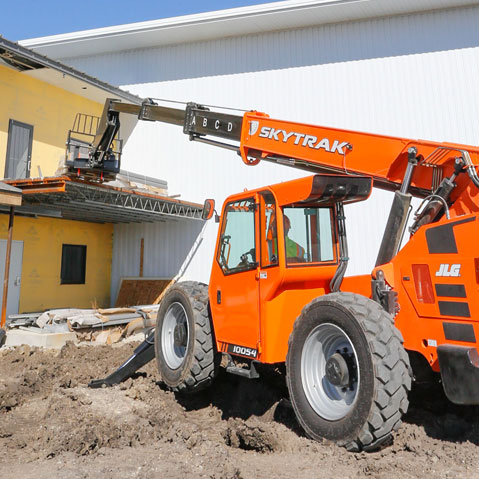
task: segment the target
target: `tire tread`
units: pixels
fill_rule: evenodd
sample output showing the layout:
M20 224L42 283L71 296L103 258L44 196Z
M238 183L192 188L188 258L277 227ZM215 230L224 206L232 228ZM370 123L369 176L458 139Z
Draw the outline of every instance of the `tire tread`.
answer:
M368 341L376 379L375 383L377 388L374 395L368 417L355 438L337 443L352 452L377 450L391 441L393 431L397 431L401 424L401 416L406 413L408 406L408 394L411 388L410 368L408 355L403 347L403 338L401 332L395 327L393 318L377 303L368 298L357 294L344 292L336 292L316 298L303 308L301 314L295 321L292 332L289 338L288 351L290 351L294 340L295 332L303 316L307 314L310 309L319 303L335 301L345 307L354 315L361 327ZM288 387L290 384L287 375Z
M170 388L172 391L185 393L202 390L210 385L216 376L219 365L220 356L216 351L209 309L208 285L193 281L178 282L171 288L181 289L184 294L188 297L193 311L193 320L195 329L194 334L194 340L191 363L182 382L176 386Z

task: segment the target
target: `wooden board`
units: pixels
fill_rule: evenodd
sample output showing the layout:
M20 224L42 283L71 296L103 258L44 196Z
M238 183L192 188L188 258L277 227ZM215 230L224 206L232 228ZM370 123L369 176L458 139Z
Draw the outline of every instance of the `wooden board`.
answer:
M130 306L154 304L155 301L169 284L172 279L149 279L137 278L133 279L129 278L124 278L121 282L119 293L116 302L115 307L126 307Z
M0 192L0 204L6 205L19 206L22 204L22 195L20 194L14 194L6 192Z

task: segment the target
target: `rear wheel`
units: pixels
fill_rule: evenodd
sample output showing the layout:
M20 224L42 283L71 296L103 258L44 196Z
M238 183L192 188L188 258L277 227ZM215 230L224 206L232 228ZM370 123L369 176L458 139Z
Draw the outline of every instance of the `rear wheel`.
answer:
M331 440L353 451L377 449L389 440L393 431L397 429L408 406L407 396L411 383L408 357L402 345L402 336L395 327L391 316L377 303L365 297L350 293L333 293L316 299L306 306L296 321L290 338L287 359L287 381L293 407L300 423L310 437L317 440L326 439Z
M193 282L183 282L172 286L165 295L159 308L155 332L155 352L158 369L163 382L173 390L187 392L197 391L209 386L217 373L221 357L216 351L209 312L208 293L208 288L205 284Z

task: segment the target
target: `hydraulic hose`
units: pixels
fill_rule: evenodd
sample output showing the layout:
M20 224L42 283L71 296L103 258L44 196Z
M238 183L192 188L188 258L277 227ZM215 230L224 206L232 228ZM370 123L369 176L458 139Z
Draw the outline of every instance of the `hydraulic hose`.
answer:
M340 259L338 267L330 283L330 287L332 292L338 292L339 290L347 268L349 260L348 254L348 250L345 221L344 208L342 203L337 203L336 208L338 223L338 231L340 251Z
M479 189L479 176L478 176L474 165L471 159L469 152L465 150L461 150L462 156L462 158L466 167L465 169L474 185Z
M479 189L479 176L478 176L476 171L474 165L469 165L466 170L471 180L478 189Z

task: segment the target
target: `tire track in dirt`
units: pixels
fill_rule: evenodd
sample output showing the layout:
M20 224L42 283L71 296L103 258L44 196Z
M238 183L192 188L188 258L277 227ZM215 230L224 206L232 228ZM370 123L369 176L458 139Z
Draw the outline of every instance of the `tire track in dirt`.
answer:
M459 408L448 403L437 384L415 389L411 396L411 408L392 445L376 453L351 454L334 445L314 442L304 437L288 404L283 370L261 367L262 379L250 381L222 373L211 388L195 396L183 397L167 391L159 385L154 363L150 363L132 379L112 388L91 390L85 386L89 380L105 376L130 355L135 345L126 344L115 347L78 347L70 344L57 352L26 347L0 350L0 450L5 452L0 458L1 469L21 477L51 478L61 471L63 477L90 477L102 470L105 478L133 471L132 477L156 477L161 473L173 477L209 477L224 478L275 477L318 477L318 472L327 477L355 477L359 475L413 477L424 474L434 477L479 477L479 408Z

